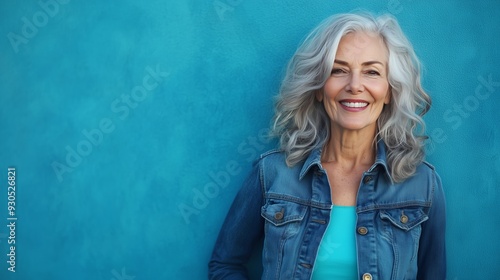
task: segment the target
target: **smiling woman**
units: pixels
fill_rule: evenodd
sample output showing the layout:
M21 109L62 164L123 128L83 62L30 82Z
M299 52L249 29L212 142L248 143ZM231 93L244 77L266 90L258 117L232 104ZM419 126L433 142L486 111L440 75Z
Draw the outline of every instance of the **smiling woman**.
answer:
M264 238L262 279L446 279L445 228L445 201L440 179L433 166L424 161L424 124L421 116L430 108L430 97L421 89L418 59L395 19L389 15L376 18L367 14L344 14L328 18L308 36L291 60L277 99L273 133L280 138L280 149L263 154L234 201L221 230L209 266L210 279L247 279L247 273L244 265L258 240Z
M387 78L387 66L388 57L387 50L381 38L373 34L367 34L362 31L345 35L340 41L331 75L326 81L323 92L318 92L317 97L319 101L324 103L325 109L336 130L354 130L366 132L372 137L376 131L376 122L385 104L390 102L389 84ZM367 43L357 47L359 41Z
M331 135L329 142L324 148L322 156L322 162L327 172L331 186L331 194L333 205L355 205L356 201L357 187L363 172L373 164L372 144L365 139L374 139L377 132L377 121L385 105L390 103L390 93L387 72L388 53L382 38L374 34L360 31L347 34L340 40L331 75L326 81L322 91L317 91L316 96L319 102L323 102L324 108L330 120ZM343 160L338 157L342 155L358 156L359 159L353 158L346 161L341 166ZM357 152L361 148L367 149L361 153ZM336 173L345 173L341 178ZM359 169L355 170L355 165L359 165ZM335 147L343 150L334 151Z

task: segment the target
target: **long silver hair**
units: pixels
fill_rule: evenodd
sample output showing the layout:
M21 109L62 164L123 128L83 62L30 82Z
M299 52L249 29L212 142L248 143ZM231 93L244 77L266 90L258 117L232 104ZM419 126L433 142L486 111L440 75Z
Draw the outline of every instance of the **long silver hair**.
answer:
M388 81L390 85L391 102L385 106L378 120L378 130L376 139L381 138L387 146L387 162L394 182L400 182L413 175L417 167L424 159L425 126L422 116L430 109L431 99L421 86L420 63L411 44L402 31L395 18L389 15L384 15L376 18L366 12L358 14L339 14L326 19L307 36L290 61L275 104L275 113L272 134L280 138L280 147L286 154L286 162L288 166L293 166L307 157L313 149L324 146L330 136L330 121L322 104L316 98L316 93L323 90L324 84L330 75L339 43L342 37L349 33L360 31L379 35L384 41L389 53L388 66Z

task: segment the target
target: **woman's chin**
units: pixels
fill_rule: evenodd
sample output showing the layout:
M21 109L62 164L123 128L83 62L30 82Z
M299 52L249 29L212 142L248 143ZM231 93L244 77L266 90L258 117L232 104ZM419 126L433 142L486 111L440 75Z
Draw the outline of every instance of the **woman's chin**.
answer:
M343 123L339 123L337 126L338 129L350 131L357 131L368 130L372 130L376 128L376 124L374 123L370 124L365 122L345 122Z

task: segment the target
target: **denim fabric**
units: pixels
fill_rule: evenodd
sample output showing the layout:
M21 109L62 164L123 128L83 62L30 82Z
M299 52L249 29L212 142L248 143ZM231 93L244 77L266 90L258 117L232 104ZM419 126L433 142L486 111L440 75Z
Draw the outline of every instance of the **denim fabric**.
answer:
M305 161L290 168L286 166L284 153L272 151L262 155L234 201L219 234L209 265L209 279L247 279L248 275L244 265L259 240L264 236L264 246L262 255L263 269L262 279L310 279L320 243L329 222L332 204L326 172L322 167L320 161L321 149L315 149ZM363 280L441 279L446 279L445 224L445 200L440 178L431 165L425 162L418 167L415 175L401 183L393 183L386 162L386 147L380 140L377 145L377 155L375 163L363 175L358 192L356 210L357 215L356 234L358 265L358 278Z

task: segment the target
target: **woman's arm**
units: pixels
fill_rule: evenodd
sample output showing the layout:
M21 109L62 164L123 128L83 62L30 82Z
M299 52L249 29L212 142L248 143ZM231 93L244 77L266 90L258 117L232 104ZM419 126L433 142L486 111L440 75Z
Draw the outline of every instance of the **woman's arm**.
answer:
M417 279L434 279L438 280L442 279L446 279L446 255L445 232L446 224L445 199L440 177L435 173L434 185L435 185L433 201L428 215L429 219L422 224L422 233L420 238L420 242L418 254L418 268Z
M263 198L262 189L260 179L259 165L255 164L251 173L235 198L223 224L216 242L209 265L209 279L248 279L248 273L244 265L250 257L255 246L261 238L263 234L264 221L260 214Z

